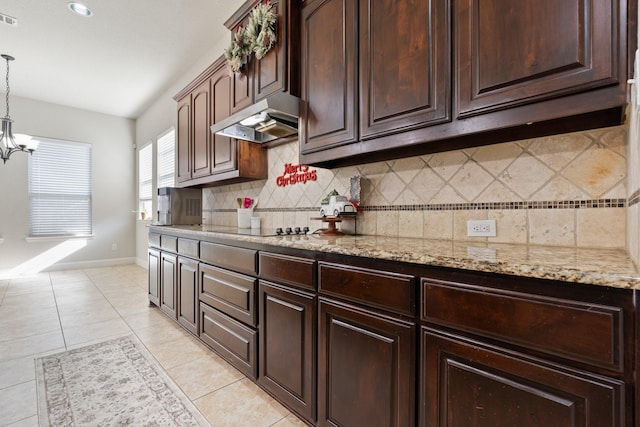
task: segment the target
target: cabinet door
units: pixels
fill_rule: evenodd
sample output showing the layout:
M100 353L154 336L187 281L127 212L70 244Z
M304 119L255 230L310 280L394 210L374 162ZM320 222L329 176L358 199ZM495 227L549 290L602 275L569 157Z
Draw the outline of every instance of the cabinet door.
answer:
M403 427L415 424L415 325L410 323L320 298L319 310L318 397L318 426L358 426Z
M208 79L192 92L192 117L193 121L192 164L192 178L197 178L210 175L210 163L211 156L210 142L211 136L210 125L211 127L210 119L211 115L210 110L210 82Z
M302 99L300 125L300 152L305 154L335 146L358 141L357 120L358 115L357 78L357 18L358 2L353 0L312 0L305 2L302 10L301 47L302 81Z
M288 8L290 7L288 0L281 0L272 4L278 14L277 29L277 42L271 50L260 60L255 59L254 72L254 81L255 101L262 99L269 95L278 91L286 90L287 53L289 36Z
M178 274L177 287L177 318L179 323L186 329L195 335L198 334L197 322L199 317L198 312L198 280L199 276L198 269L198 262L187 258L179 257L177 270Z
M244 68L242 73L234 73L231 77L232 82L231 93L231 100L230 105L232 114L233 113L240 111L253 103L253 93L254 58L252 55L251 58ZM246 28L248 24L248 17L247 17L239 24ZM235 31L234 27L231 31Z
M316 399L315 364L315 295L260 280L259 291L259 337L260 341L259 352L259 382L277 398L298 414L311 422L315 421Z
M231 113L231 107L230 103L232 82L226 67L223 67L215 72L211 79L212 123L216 123L228 117ZM236 141L226 136L212 134L212 149L211 154L212 158L211 162L212 174L228 171L236 168Z
M421 426L436 427L514 426L523 427L554 426L624 426L624 383L619 381L533 360L528 360L522 355L503 352L496 348L490 348L479 343L432 329L423 326L421 334L422 355L421 360Z
M525 0L513 1L491 0L463 0L456 3L455 14L457 116L464 117L525 104L617 83L619 70L626 74L626 63L620 61L619 54L624 55L624 38L620 41L620 17L626 14L625 2L614 0Z
M250 68L243 73L234 73L232 77L231 108L232 113L237 112L249 106L253 103L252 95L253 87L252 70ZM250 62L247 67L251 67L253 62ZM246 74L251 72L251 75Z
M178 256L162 252L160 259L161 259L160 270L161 283L160 308L172 318L176 319L176 307L177 297L176 293L177 275L177 257Z
M160 283L160 251L153 249L148 249L148 285L149 301L157 306L160 306L160 298L161 292Z
M360 2L359 48L360 52L360 134L362 139L396 131L409 129L450 121L450 28L449 1L372 0Z
M182 182L191 179L191 163L190 159L191 153L191 143L192 139L191 132L191 96L189 95L178 102L177 111L177 182Z

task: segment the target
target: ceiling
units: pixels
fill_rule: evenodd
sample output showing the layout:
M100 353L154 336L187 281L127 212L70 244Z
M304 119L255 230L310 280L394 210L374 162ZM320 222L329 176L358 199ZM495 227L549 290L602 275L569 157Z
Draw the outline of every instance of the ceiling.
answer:
M211 51L221 38L229 39L229 33L223 24L244 1L236 0L79 0L92 9L94 15L88 18L77 16L66 7L69 0L1 0L0 13L11 16L17 20L17 27L0 23L0 54L9 54L17 59L10 63L10 96L18 96L128 118L136 118L201 58ZM0 68L0 91L4 96L6 64L3 59ZM3 101L0 105L0 116L6 115ZM213 59L221 52L212 52Z

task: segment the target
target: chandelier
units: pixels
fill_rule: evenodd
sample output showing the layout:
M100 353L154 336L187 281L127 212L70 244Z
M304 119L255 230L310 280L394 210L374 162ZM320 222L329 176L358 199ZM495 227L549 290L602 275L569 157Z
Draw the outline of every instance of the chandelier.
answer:
M26 135L18 135L14 136L12 132L12 122L9 112L9 96L10 92L9 79L9 61L16 59L10 55L2 54L1 57L6 60L6 115L1 120L2 123L0 135L0 157L3 161L5 163L13 153L19 151L31 153L35 150L27 146L26 141L15 142L17 138L22 139L22 138L29 139Z

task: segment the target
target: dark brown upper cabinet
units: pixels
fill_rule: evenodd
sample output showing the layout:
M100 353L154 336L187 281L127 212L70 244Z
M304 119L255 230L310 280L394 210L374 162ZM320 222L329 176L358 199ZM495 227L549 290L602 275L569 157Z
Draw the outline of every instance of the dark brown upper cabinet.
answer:
M299 1L280 0L272 3L278 15L277 28L277 44L259 61L252 56L242 73L229 73L223 55L174 97L178 104L177 181L179 186L211 186L267 178L267 163L266 146L210 133L211 126L273 93L286 91L298 97L300 84L299 71ZM247 25L249 14L260 0L247 0L225 24L231 30L230 39L239 25Z
M199 85L191 95L191 101L192 121L193 125L192 132L193 139L192 144L192 153L190 157L191 165L191 178L199 178L210 174L211 160L211 133L208 128L211 114L211 92L210 81L208 80Z
M270 2L276 10L278 17L276 32L277 36L277 42L271 50L259 61L252 55L243 73L235 73L232 77L231 106L231 112L235 113L275 92L282 91L288 91L295 95L299 95L299 47L299 1L279 0ZM250 12L261 0L248 0L225 22L225 26L233 33L239 25L246 26Z
M191 179L191 165L190 156L192 143L193 139L191 133L192 126L191 121L191 95L190 93L178 100L177 107L177 136L176 155L177 159L176 180L179 183L184 182Z
M231 95L230 102L231 112L234 113L239 111L247 107L253 103L253 62L249 62L245 67L244 72L234 73L231 76ZM235 17L239 14L237 13L231 17L225 25L231 30L231 38L239 25L246 26L248 23L248 17L245 16L237 23ZM245 14L247 13L244 9L246 5L237 12Z
M257 179L265 179L267 175L267 161L266 148L257 144L211 133L210 126L229 116L232 108L231 102L232 98L233 80L226 68L226 59L222 56L206 69L173 98L177 101L177 180L178 186L212 186Z
M302 90L303 106L300 135L301 154L309 154L330 148L450 120L449 95L449 24L447 2L371 1L327 0L314 0L305 2L302 13ZM367 150L364 146L353 151Z
M231 114L230 97L232 83L232 79L225 66L216 70L211 78L211 98L212 102L211 119L211 124L216 123L226 118ZM229 137L210 133L210 128L208 128L212 140L211 167L212 173L219 173L233 170L236 164L236 155L237 153L235 149L236 141Z
M621 30L627 32L619 10L626 1L612 0L573 0L559 2L555 0L522 0L515 2L506 2L499 0L464 0L456 3L456 60L455 77L457 86L456 113L458 118L530 104L544 100L626 82L626 59L625 40L620 38ZM613 106L625 99L613 96L609 102ZM563 115L564 111L558 110L555 115Z
M330 167L357 164L621 124L627 102L627 82L637 41L636 30L637 0L525 0L521 1L473 0L418 2L406 0L307 0L303 5L301 21L302 99L300 142L300 163Z
M449 78L450 62L448 1L378 1L360 1L359 25L360 137L366 139L383 134L436 124L450 121L449 104L450 83Z
M299 137L301 154L309 153L358 141L357 126L358 104L357 95L357 63L355 59L357 55L357 1L349 0L314 1L306 1L302 10L302 26L301 30L302 50L301 62L302 76L302 98Z

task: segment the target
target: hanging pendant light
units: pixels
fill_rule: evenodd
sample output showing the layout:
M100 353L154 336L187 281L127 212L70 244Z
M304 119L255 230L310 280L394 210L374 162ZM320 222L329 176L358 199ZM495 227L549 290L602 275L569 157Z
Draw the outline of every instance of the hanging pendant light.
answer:
M34 151L34 148L29 148L24 140L19 141L20 143L16 142L16 136L15 138L12 132L12 122L9 112L9 96L10 92L9 79L9 61L16 59L10 55L2 54L1 57L6 60L6 115L1 120L2 123L0 135L0 157L3 161L5 163L14 152L19 151L31 153Z

